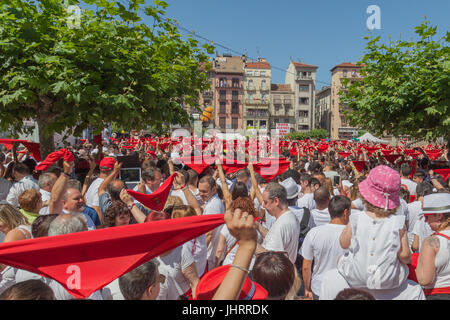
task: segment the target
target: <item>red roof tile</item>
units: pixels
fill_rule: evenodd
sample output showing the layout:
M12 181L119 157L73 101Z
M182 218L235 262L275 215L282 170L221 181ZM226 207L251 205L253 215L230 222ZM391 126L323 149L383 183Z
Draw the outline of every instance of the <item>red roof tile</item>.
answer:
M359 66L356 64L351 63L347 62L343 62L345 63L342 63L338 65L337 65L330 70L331 72L335 69L339 67L346 67L357 68L361 68L361 66Z
M267 62L248 62L250 63L246 63L245 68L260 69L271 69L271 67L269 63Z
M297 67L305 67L314 68L318 68L317 66L306 64L298 62L292 61L291 61L294 66Z

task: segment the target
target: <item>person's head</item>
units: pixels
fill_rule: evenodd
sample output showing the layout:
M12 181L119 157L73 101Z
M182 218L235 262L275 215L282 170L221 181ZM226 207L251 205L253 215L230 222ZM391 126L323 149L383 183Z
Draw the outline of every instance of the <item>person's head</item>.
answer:
M40 192L38 190L34 189L28 189L23 192L23 193L19 195L18 200L19 206L24 210L29 212L38 213L42 207L42 196Z
M330 194L328 188L323 186L314 191L314 199L316 203L317 209L322 210L323 210L328 207L328 206L330 199Z
M58 217L58 214L49 214L47 215L41 215L36 218L33 222L31 226L31 227L33 238L45 237L49 235L48 234L49 227L52 221L57 217Z
M400 198L404 200L405 201L407 202L405 203L409 203L410 197L410 193L408 189L402 187L401 189L400 187L399 194Z
M208 175L206 175L201 178L198 185L199 194L202 199L205 203L212 197L216 194L217 190L216 188L216 184L212 176Z
M0 300L56 300L54 293L50 287L42 281L33 279L19 282L13 285L4 291L0 296Z
M105 213L104 222L105 227L115 227L119 226L128 225L130 221L131 217L131 212L127 205L121 201L113 201L106 211Z
M352 288L348 288L339 292L334 300L377 300L371 294L363 290L359 289Z
M291 206L295 206L298 199L298 195L299 195L301 189L300 188L292 177L288 178L278 183L281 185L286 189L287 195L288 205Z
M84 209L84 201L83 197L81 193L78 189L71 188L67 188L65 192L64 193L62 201L63 209L69 212L82 212Z
M422 170L418 170L414 173L413 177L413 181L417 183L423 182L425 180L426 176L425 172Z
M284 252L279 252L269 251L257 255L250 276L252 280L258 283L266 289L268 293L267 300L284 300L294 285L296 276L295 267Z
M401 179L399 173L393 169L384 165L380 165L371 170L367 178L359 184L359 190L362 201L368 211L373 213L378 216L385 217L395 213L397 208L400 206L400 202L399 191L401 187Z
M445 229L449 226L450 222L450 193L434 193L424 197L422 210L425 220L433 231L440 231Z
M324 165L325 167L324 169L328 170L326 171L334 170L335 168L335 166L333 162L331 161L325 161Z
M416 187L416 198L418 201L420 197L421 198L425 197L425 196L433 193L433 187L431 184L431 183L423 181L423 182L418 183Z
M5 201L0 201L0 232L6 234L10 231L21 225L25 225L29 224L25 216L18 210L13 206Z
M254 202L247 196L248 197L239 197L233 200L231 204L231 209L233 212L237 209L241 209L242 212L246 212L251 215L256 216L256 211L254 206Z
M115 158L110 157L106 157L101 160L99 165L100 173L103 177L105 177L109 175L114 168L116 162L117 162Z
M73 212L69 214L61 214L57 216L50 224L48 232L48 236L51 236L67 234L85 231L87 231L87 221L86 217L82 214L77 212Z
M120 193L125 187L125 185L123 181L116 179L115 178L107 187L107 191L109 194L112 201L119 201L120 199Z
M125 300L156 300L160 291L160 284L162 280L158 270L159 262L155 259L153 259L139 266L133 270L119 277L119 288Z
M250 176L249 173L247 169L243 169L239 171L238 171L236 175L237 182L238 180L246 185Z
M240 181L236 181L236 182L232 191L232 199L234 200L238 198L239 197L248 197L248 190L246 184Z
M317 179L318 180L319 180L321 186L325 186L326 184L326 179L327 179L324 173L320 172L318 172L313 174L312 173L312 177Z
M348 222L349 216L351 212L351 200L345 196L337 195L332 198L329 202L328 207L328 211L332 220L337 218L341 218L342 219L346 222Z
M311 186L311 182L312 178L311 175L310 175L306 173L302 173L300 176L300 185L304 194L305 190L310 190Z
M171 214L174 207L176 206L180 206L184 205L183 201L180 197L176 196L168 196L167 200L164 206L163 211L168 213Z
M198 181L198 176L197 172L191 169L190 169L187 171L189 175L188 184L193 186L196 187L197 187Z
M270 182L266 187L262 195L263 199L263 208L267 210L271 215L275 216L288 207L287 193L285 188L278 183Z
M30 175L30 170L28 166L22 163L16 163L13 168L13 175L16 181L18 181L22 179L24 177Z
M281 177L282 181L284 181L289 178L292 178L295 182L296 184L300 184L300 174L297 170L289 169L283 173Z
M157 190L163 181L162 180L162 175L160 169L156 168L149 168L142 173L142 179L148 188L153 191Z
M400 168L400 174L402 178L409 178L410 175L412 170L411 169L410 165L407 163L403 163Z
M182 218L191 216L195 216L198 214L192 206L184 205L176 205L178 206L174 206L171 213L171 217L172 219L177 218Z
M55 174L48 172L44 172L46 173L41 174L38 180L38 182L39 188L44 190L50 193L53 187L53 186L57 179L57 177Z

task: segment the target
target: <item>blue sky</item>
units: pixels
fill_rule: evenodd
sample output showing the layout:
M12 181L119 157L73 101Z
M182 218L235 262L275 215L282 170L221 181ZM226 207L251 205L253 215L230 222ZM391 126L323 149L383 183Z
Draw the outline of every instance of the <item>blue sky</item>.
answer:
M318 0L314 1L296 0L229 0L225 1L213 0L164 0L170 4L166 11L166 16L178 20L181 26L190 30L194 30L200 35L239 52L246 53L251 58L265 57L272 66L285 70L291 59L318 66L316 87L320 88L331 81L330 69L341 62L356 62L363 54L366 42L363 37L370 34L366 26L366 22L370 15L365 11L369 5L379 5L381 12L381 29L372 31L376 35L381 35L383 41L387 41L390 34L393 40L399 39L410 40L414 35L414 27L422 23L425 14L430 22L438 27L438 35L442 36L449 28L450 0L368 0ZM272 67L272 83L284 83L286 73ZM217 47L218 54L231 53L222 48Z

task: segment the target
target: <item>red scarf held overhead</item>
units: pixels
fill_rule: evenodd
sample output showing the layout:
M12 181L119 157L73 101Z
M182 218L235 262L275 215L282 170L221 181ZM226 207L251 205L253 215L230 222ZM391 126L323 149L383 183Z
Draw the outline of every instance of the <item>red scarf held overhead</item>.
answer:
M338 153L341 157L345 159L347 157L352 154L350 153L352 152L338 152Z
M131 190L127 190L128 193L138 201L147 207L154 210L158 211L162 211L169 195L172 185L174 179L177 174L174 173L156 190L151 194L144 194Z
M438 174L442 177L444 181L447 181L450 177L450 169L434 169L433 171Z
M60 150L50 153L45 160L35 167L36 172L37 171L45 171L49 169L52 165L62 158L64 158L65 161L70 162L75 160L74 156L71 152L66 149L60 149Z
M55 280L59 283L71 294L78 298L85 298L119 277L151 259L177 247L184 243L220 226L224 223L224 214L217 214L174 219L87 231L63 235L15 241L0 244L0 262L13 267L30 271ZM79 287L73 287L77 283L72 280L79 274Z
M366 161L360 161L354 160L352 161L357 171L360 172L364 170L366 163Z
M212 155L208 156L204 155L206 156L183 157L177 159L178 161L183 163L184 164L189 167L200 175L206 168L215 162L215 156Z
M254 167L255 172L259 174L266 182L270 182L271 180L287 171L290 165L290 162L285 160L278 160L270 159L270 160L259 163L253 165Z
M392 164L394 164L397 159L402 155L399 154L391 154L387 155L384 155L385 159Z

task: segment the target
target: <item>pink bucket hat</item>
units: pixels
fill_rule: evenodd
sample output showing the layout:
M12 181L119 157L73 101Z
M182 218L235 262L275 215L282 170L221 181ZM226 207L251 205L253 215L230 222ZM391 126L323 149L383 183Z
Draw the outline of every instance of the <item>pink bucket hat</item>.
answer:
M359 190L361 195L371 204L385 210L389 210L397 208L400 204L399 191L401 187L401 179L399 173L388 166L380 165L371 170L367 178L359 184Z

